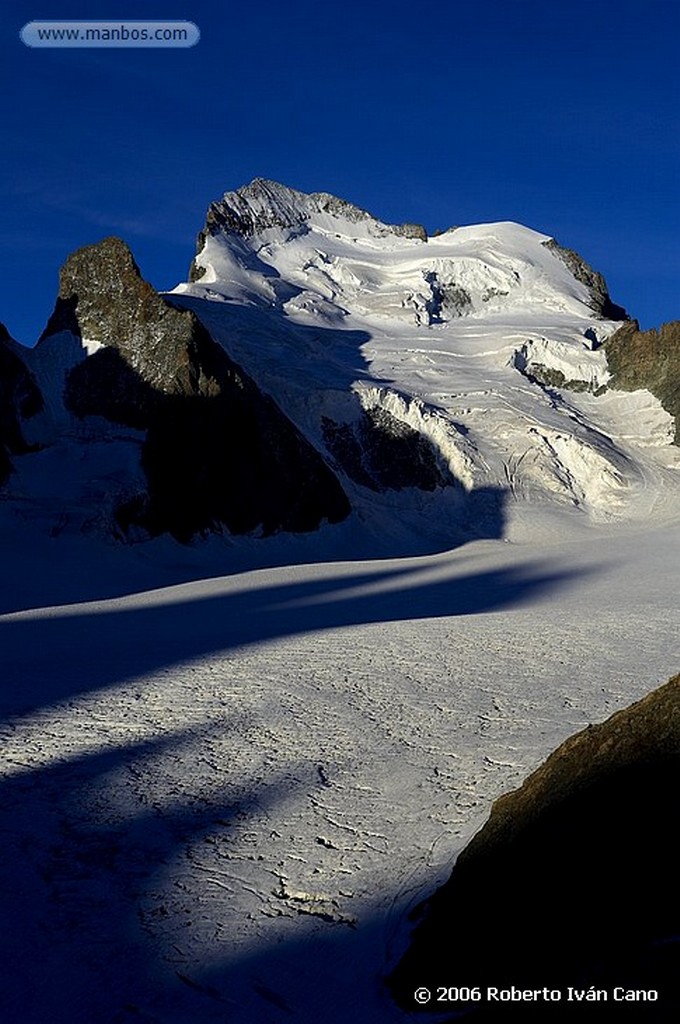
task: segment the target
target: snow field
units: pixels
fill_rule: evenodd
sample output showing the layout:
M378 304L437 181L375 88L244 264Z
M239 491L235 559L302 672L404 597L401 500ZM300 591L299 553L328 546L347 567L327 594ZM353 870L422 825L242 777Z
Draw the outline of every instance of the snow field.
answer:
M8 816L3 845L20 883L30 877L30 900L18 883L9 893L19 924L12 937L16 970L4 983L18 1002L22 957L40 932L44 985L31 993L36 1021L62 990L64 1019L73 1019L74 1000L93 1019L114 1020L130 1003L150 1021L206 1020L279 1021L286 1010L296 1021L399 1020L381 991L380 976L404 943L403 913L448 874L454 855L483 820L494 797L514 786L567 735L631 702L672 673L680 653L672 590L677 530L652 530L636 547L613 531L593 530L579 541L522 545L482 542L431 558L267 570L105 601L2 616L4 672L24 671L3 734Z

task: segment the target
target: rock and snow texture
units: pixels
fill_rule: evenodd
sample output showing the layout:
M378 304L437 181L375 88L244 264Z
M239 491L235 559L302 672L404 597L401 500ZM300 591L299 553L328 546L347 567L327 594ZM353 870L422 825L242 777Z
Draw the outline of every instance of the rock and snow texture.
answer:
M477 518L481 535L492 536L521 522L525 503L555 511L577 507L592 521L647 516L650 488L671 480L678 453L669 450L674 420L644 389L624 399L608 387L610 375L604 344L626 314L609 299L603 279L576 255L544 235L511 222L459 227L429 238L422 229L384 225L366 212L323 193L308 195L259 179L211 206L188 283L174 289L173 299L191 309L242 366L254 374L343 476L354 507L377 508L367 491L381 488L371 465L379 461L385 434L404 437L403 463L438 463L439 474L405 476L393 507L401 507L422 535L434 521L455 540L456 526ZM494 512L480 513L485 502L475 498L471 517L468 498L484 491L494 508L504 504L503 527ZM415 429L431 452L414 453L404 439ZM408 487L420 481L436 492L425 502Z
M612 372L612 383L614 387L631 392L647 389L659 400L665 410L675 419L675 443L680 445L680 322L676 321L664 324L657 330L640 331L636 320L625 324L608 339L606 350L608 363Z
M591 318L602 311L607 290L596 272L577 271L561 254L565 252L548 237L517 224L502 223L453 228L432 238L412 225L388 226L348 203L322 193L307 195L274 183L257 180L210 207L190 276L194 283L230 299L237 298L336 321L351 313L419 326L442 325L462 316L486 317L500 310L564 312Z

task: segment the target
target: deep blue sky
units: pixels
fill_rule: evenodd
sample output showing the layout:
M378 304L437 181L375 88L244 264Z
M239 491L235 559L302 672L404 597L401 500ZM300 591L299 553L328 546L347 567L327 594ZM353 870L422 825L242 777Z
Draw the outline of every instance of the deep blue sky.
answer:
M345 197L388 221L418 221L429 229L492 220L515 220L554 236L605 273L612 295L647 327L679 317L680 117L678 66L680 7L675 0L476 0L323 2L310 0L115 2L41 2L12 4L0 32L1 142L0 177L0 317L17 339L32 345L54 305L59 265L70 250L115 233L127 239L145 276L160 290L184 280L208 202L257 176L273 178L306 191L323 190ZM30 50L19 41L19 28L31 19L189 18L201 28L201 43L186 50Z

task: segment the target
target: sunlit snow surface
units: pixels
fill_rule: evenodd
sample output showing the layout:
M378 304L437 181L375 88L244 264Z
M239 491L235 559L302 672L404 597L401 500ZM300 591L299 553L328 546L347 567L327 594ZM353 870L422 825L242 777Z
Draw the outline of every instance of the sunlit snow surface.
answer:
M358 511L348 522L306 537L207 539L186 550L167 540L122 548L76 528L50 503L49 480L89 473L76 445L41 461L1 507L0 672L3 683L3 969L0 987L2 1018L19 1022L127 1022L269 1024L285 1021L373 1024L404 1019L382 991L381 978L407 941L406 912L439 882L498 794L518 784L563 738L649 691L679 669L677 449L668 446L670 421L649 394L552 394L528 381L513 365L516 352L579 380L606 381L606 365L584 331L606 336L615 325L592 319L580 287L539 243L545 237L511 224L458 230L427 242L362 235L335 221L285 240L274 232L245 248L211 239L202 258L209 273L172 297L191 306L310 436L317 437L322 412L347 415L353 391L428 431L465 488L504 487L508 514L504 535L413 558L414 529L424 530L423 550L435 550L446 531L416 495L352 495ZM511 288L515 270L524 282L511 303L427 326L417 297L423 269L461 257L474 303L492 284ZM52 536L29 532L34 514L52 526Z

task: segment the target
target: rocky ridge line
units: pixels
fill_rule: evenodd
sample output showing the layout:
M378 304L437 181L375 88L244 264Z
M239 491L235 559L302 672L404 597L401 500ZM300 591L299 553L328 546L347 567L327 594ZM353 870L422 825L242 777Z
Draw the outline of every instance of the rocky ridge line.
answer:
M376 237L390 235L427 241L427 231L418 224L386 225L367 211L351 203L325 192L307 194L268 179L256 178L247 185L225 194L222 199L212 203L207 210L205 228L198 234L196 256L202 251L207 237L222 232L235 234L246 240L270 228L289 229L301 228L317 213L345 219L351 223L365 223ZM190 268L189 281L198 281L205 271L193 261Z
M592 309L602 318L612 320L628 320L629 316L624 308L616 304L611 300L606 282L602 274L594 269L575 251L561 246L554 238L541 243L558 258L567 268L576 280L585 285L589 290L592 300Z

